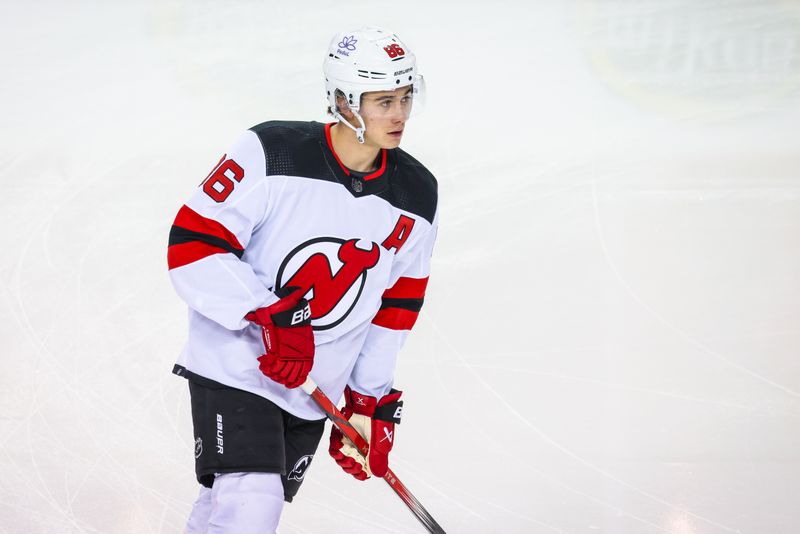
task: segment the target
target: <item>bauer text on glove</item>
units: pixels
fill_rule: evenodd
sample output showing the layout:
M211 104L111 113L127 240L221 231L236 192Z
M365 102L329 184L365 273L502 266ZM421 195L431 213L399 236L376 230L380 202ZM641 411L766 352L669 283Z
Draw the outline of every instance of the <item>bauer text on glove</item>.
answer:
M258 358L260 371L266 376L288 388L298 387L305 381L313 365L315 350L314 338L310 317L311 313L309 304L297 287L276 289L275 294L282 298L279 301L267 307L257 309L244 317L260 327L266 353Z

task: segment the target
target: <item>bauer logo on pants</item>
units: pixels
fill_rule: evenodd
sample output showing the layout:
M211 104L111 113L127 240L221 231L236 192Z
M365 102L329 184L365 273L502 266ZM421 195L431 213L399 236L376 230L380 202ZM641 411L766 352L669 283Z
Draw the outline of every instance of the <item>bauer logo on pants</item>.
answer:
M313 455L305 455L300 458L296 463L287 478L290 480L302 481L304 477L308 467L313 459Z

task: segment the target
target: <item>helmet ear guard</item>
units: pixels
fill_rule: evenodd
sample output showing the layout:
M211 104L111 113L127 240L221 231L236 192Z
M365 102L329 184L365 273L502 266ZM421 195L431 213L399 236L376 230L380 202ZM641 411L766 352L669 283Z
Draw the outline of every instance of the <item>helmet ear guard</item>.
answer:
M366 128L360 112L363 94L367 92L380 91L391 91L408 85L412 85L412 100L418 99L424 93L424 80L417 71L415 54L394 34L378 28L366 28L358 30L336 34L330 42L327 55L323 63L329 111L338 120L354 130L359 143L363 143ZM337 98L344 100L358 122L359 127L354 126L342 116L343 109Z
M349 98L339 89L334 89L330 98L331 92L328 88L329 102L333 102L328 109L330 114L340 122L352 129L356 135L357 141L362 145L365 141L365 135L366 127L362 117L358 111L360 107L360 93L358 98L359 106L352 106L348 103L353 97ZM344 101L344 108L351 112L359 123L359 127L353 126L349 120L342 115L342 107L338 100Z

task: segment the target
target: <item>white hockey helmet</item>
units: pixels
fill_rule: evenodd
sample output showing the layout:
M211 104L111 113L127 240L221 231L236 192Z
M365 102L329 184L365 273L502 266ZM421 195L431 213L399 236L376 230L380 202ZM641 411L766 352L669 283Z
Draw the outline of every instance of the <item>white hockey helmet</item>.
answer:
M424 87L423 77L417 72L416 58L412 51L392 32L377 28L365 28L357 30L338 33L331 39L323 65L327 96L331 112L337 119L353 129L360 143L364 142L365 124L359 112L362 94L366 92L392 90L411 85L413 99L418 100L422 95ZM352 125L340 114L337 103L337 90L344 94L349 107L359 122L361 127L357 128Z

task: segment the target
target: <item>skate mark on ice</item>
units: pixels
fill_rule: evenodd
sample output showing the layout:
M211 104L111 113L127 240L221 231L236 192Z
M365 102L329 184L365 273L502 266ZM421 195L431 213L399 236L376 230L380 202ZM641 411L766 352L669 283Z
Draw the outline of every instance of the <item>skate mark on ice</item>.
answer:
M634 520L663 532L668 532L665 528L616 505L581 490L538 469L532 465L506 452L506 446L496 439L494 435L487 433L480 425L475 428L489 441L493 443L499 453L515 463L518 467L522 467L542 478L604 508L614 511L620 515ZM435 367L437 378L443 390L450 399L452 404L466 422L471 422L472 418L463 410L462 404L454 398L441 375L439 358L434 354ZM432 325L449 350L458 356L463 368L469 365L446 338L436 324L432 323ZM516 512L517 516L522 517L532 523L538 524L559 532L565 532L554 526ZM501 509L506 509L495 503L489 501L485 497L481 497L481 502L487 502L494 507ZM474 370L470 370L471 374L476 374ZM420 318L424 318L424 310ZM458 490L464 492L459 487Z
M480 375L463 357L457 349L446 338L436 324L432 324L433 327L450 350L458 359L461 363L487 391L491 393L513 416L558 450L599 474L639 494L676 511L684 513L704 522L727 531L741 534L740 530L719 523L711 519L682 508L619 478L611 473L587 460L559 443L525 417L509 402L488 383ZM635 516L629 512L624 513L660 530L665 529L649 521Z
M752 406L713 399L709 399L697 397L680 393L656 390L657 389L644 388L615 383L584 377L559 373L539 371L528 369L494 365L480 364L470 364L471 367L479 369L491 369L516 373L530 374L539 376L556 378L564 380L580 382L611 389L656 395L699 403L710 404L720 406L727 408L734 408L749 411L756 409ZM800 414L782 413L780 415L788 417L800 417ZM776 414L770 413L771 416Z
M788 387L773 381L753 370L743 365L733 361L707 346L670 322L639 296L627 282L611 257L607 247L601 226L596 181L592 179L592 194L595 223L599 242L606 262L614 274L618 281L634 300L644 309L661 323L674 333L704 353L766 384L795 397L800 397L800 393Z

